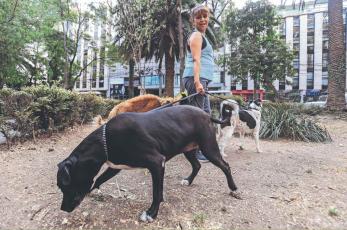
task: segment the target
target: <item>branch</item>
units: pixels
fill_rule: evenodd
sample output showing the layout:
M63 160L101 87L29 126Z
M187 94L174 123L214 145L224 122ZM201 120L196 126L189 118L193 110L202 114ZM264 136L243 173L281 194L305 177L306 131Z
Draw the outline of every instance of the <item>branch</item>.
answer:
M14 19L15 15L15 12L18 5L18 0L16 0L15 5L12 11L12 16L10 16L10 17L6 22L6 20L0 23L1 24L5 24L10 22Z
M15 16L15 12L18 5L18 0L16 0L15 5L12 12L12 15L7 22L8 23L13 20Z

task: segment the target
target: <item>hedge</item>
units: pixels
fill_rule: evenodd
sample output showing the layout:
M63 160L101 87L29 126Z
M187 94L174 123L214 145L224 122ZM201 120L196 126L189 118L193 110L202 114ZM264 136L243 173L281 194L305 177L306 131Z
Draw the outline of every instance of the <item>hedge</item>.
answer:
M4 89L0 90L0 130L7 137L11 139L15 138L22 139L31 138L38 134L51 133L54 131L60 131L78 124L91 121L95 116L100 115L105 116L110 109L121 101L116 100L106 99L91 93L87 94L81 94L56 87L40 86L28 87L18 91L10 89Z

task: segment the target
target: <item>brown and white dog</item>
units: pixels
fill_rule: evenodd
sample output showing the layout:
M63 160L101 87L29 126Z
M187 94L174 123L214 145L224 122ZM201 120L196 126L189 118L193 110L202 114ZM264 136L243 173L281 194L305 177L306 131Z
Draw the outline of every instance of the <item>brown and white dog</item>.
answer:
M218 125L218 140L221 151L221 153L224 157L226 156L224 152L226 144L229 143L234 133L238 133L240 137L241 146L239 147L243 148L243 142L245 134L250 134L255 138L257 152L260 153L261 151L259 145L259 135L261 119L261 109L262 107L261 100L251 101L247 110L240 110L237 102L231 99L221 101L220 109L221 119L223 120L229 118L231 122L225 125Z
M101 118L100 114L97 118L97 123L100 125L104 124L107 121L111 119L117 115L126 112L146 112L154 109L166 104L173 102L174 99L169 97L160 98L160 97L155 95L149 94L145 94L147 95L141 95L122 102L116 105L110 112L106 121Z

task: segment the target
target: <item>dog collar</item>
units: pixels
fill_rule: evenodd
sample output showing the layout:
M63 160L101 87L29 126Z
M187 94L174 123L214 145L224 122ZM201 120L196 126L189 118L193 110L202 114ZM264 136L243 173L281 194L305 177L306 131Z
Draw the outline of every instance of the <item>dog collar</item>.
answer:
M104 150L106 157L106 161L108 161L108 150L107 146L106 133L106 124L103 125L102 134L103 144Z

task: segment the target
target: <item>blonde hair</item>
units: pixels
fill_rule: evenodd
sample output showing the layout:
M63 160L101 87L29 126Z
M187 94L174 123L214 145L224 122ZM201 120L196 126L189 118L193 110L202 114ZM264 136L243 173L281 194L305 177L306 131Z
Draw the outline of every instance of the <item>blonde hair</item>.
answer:
M206 13L210 14L210 9L205 5L199 4L201 5L198 5L191 9L191 20L193 21L196 15L206 12Z

